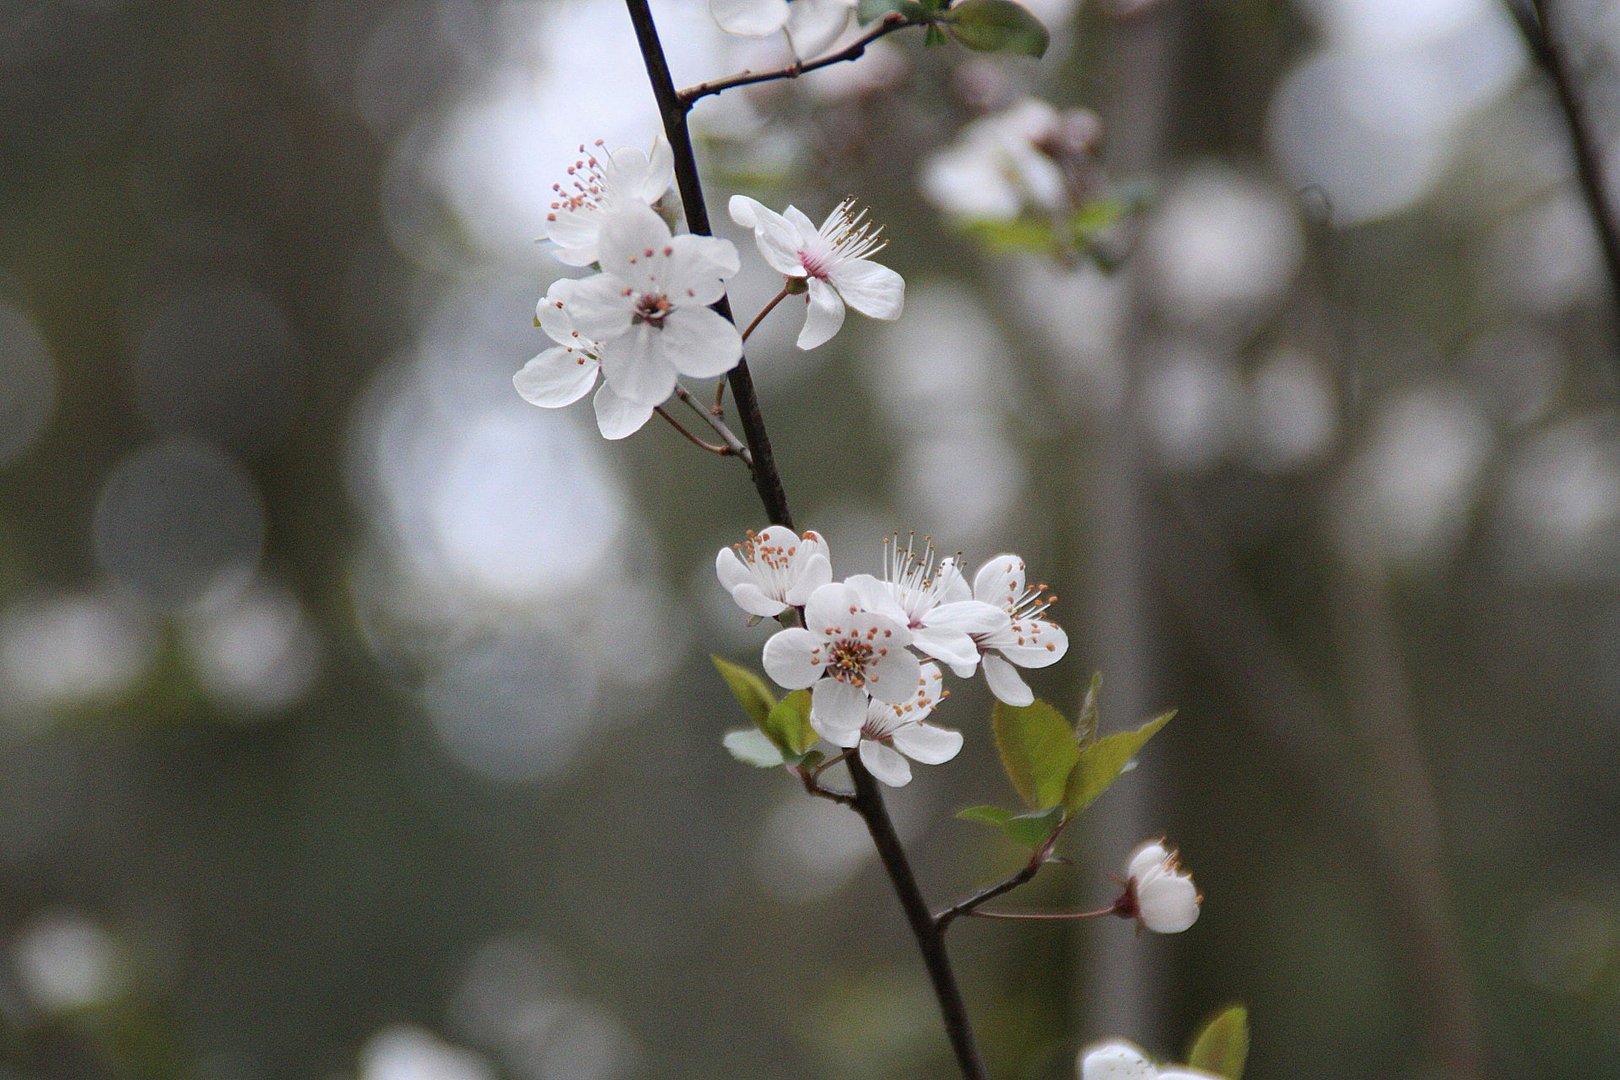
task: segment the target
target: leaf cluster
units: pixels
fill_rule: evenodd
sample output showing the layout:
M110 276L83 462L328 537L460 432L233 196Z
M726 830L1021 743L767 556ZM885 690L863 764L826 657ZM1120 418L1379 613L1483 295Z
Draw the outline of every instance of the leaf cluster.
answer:
M1013 0L962 0L954 4L947 0L860 0L856 10L859 21L865 25L895 13L902 15L909 24L926 26L925 45L943 45L950 39L973 51L1010 53L1035 57L1042 57L1050 44L1050 33L1034 14Z

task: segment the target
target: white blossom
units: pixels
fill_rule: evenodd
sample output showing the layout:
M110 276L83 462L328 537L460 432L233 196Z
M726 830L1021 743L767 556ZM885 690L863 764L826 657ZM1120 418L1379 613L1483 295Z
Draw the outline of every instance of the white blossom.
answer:
M552 185L557 198L552 203L545 224L547 238L557 246L556 257L567 266L588 266L598 261L600 228L614 211L629 206L653 206L669 191L673 178L673 155L669 144L660 136L655 141L650 155L636 148L621 148L610 153L602 152L603 143L599 140L592 151L580 146L581 159L568 168L568 183Z
M820 735L839 747L857 747L860 760L877 779L891 786L903 786L911 780L911 770L907 758L923 764L941 764L955 757L963 745L961 732L925 723L925 719L948 692L942 689L942 674L936 663L921 664L915 695L898 704L874 699L868 701L863 722L847 724L848 716L828 717L811 708L810 723Z
M845 319L845 304L870 317L886 320L899 319L904 303L904 279L894 270L868 260L887 244L881 237L881 227L873 230L864 210L856 211L853 198L841 202L818 228L800 211L791 205L780 215L747 196L735 195L728 205L733 221L754 231L756 243L765 261L791 281L803 280L807 287L807 317L797 341L799 349L814 349L835 335Z
M1127 897L1134 901L1134 914L1140 926L1157 933L1178 933L1190 928L1199 917L1201 898L1189 875L1180 871L1177 853L1164 847L1162 842L1154 841L1142 845L1134 851L1128 865Z
M1028 706L1035 697L1016 669L1020 667L1034 669L1055 664L1068 650L1067 632L1042 616L1055 600L1042 584L1027 588L1024 561L1016 555L1002 554L986 562L975 575L972 592L975 599L999 608L1009 616L1008 624L992 632L973 634L988 685L997 699L1012 706ZM952 664L953 670L963 678L972 675L972 666Z
M692 235L673 236L661 217L645 206L616 209L603 223L599 239L601 274L579 281L568 297L576 329L599 343L602 374L615 393L639 405L654 406L669 398L679 375L701 378L720 376L735 366L743 354L740 336L734 325L708 307L724 295L724 280L738 272L739 260L735 246L725 239Z
M815 590L831 581L830 553L826 541L813 531L798 535L785 527L773 525L759 533L749 532L743 542L719 550L716 560L717 578L744 611L755 617L774 617L790 607L803 607Z
M866 719L868 698L901 705L914 695L920 674L920 662L905 648L911 642L910 630L890 618L863 610L857 592L842 583L829 583L812 593L805 607L805 626L780 630L766 642L762 663L768 675L786 689L812 688L812 710L837 731L860 726Z
M1160 1068L1137 1047L1127 1042L1115 1040L1081 1052L1079 1063L1079 1080L1220 1080L1204 1072L1180 1066Z
M955 141L933 154L924 165L920 181L924 196L945 212L962 218L1004 220L1018 217L1025 209L1052 211L1062 207L1067 195L1062 167L1041 147L1060 125L1060 116L1050 104L1035 98L1025 98L1004 110L975 120L964 126Z
M952 558L942 559L936 571L932 543L925 540L922 552L915 552L913 539L901 550L898 536L884 542L885 573L882 580L871 575L853 575L845 582L857 592L865 609L889 616L912 631L912 644L923 653L951 665L958 676L969 677L979 662L980 652L973 634L992 636L1010 627L1011 618L1002 608L975 599Z
M846 28L855 0L716 0L710 0L711 13L722 30L739 36L762 37L780 30L785 31L795 55L804 59L812 58L830 46Z
M515 388L524 399L537 406L552 408L567 406L585 395L596 384L601 365L602 344L582 335L576 328L568 302L578 282L572 279L557 280L537 306L537 320L556 346L532 358L513 378ZM640 428L652 416L653 406L636 403L620 396L604 381L593 399L599 430L606 439L622 439Z

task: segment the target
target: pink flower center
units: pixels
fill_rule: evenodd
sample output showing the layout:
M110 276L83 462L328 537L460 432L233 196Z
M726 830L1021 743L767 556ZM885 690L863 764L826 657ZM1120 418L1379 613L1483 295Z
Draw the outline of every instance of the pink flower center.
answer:
M633 323L645 323L657 329L662 329L664 321L674 309L664 294L646 293L637 300L632 318Z

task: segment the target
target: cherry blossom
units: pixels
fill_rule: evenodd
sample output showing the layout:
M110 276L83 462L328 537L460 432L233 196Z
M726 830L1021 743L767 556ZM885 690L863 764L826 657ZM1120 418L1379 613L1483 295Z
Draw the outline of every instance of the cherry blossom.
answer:
M742 610L756 617L774 617L790 607L802 607L814 591L831 580L830 556L827 542L816 532L807 532L800 536L785 527L773 525L758 533L750 531L743 542L720 550L716 559L716 576Z
M837 731L860 727L865 721L869 697L892 705L905 703L914 695L920 674L920 663L905 647L912 641L909 629L890 618L863 610L857 592L843 583L831 583L814 590L805 606L805 626L780 630L766 642L762 663L768 675L786 689L812 688L812 712Z
M1010 617L1005 627L988 633L972 634L980 655L986 680L993 694L1004 703L1015 706L1028 706L1035 696L1017 672L1018 667L1037 669L1056 663L1068 651L1067 633L1054 623L1041 617L1055 600L1042 585L1026 587L1025 562L1016 555L1004 554L987 561L975 575L972 593L977 600L996 606ZM972 675L972 666L951 664L956 674L963 677Z
M738 224L754 230L756 243L765 261L791 281L805 281L807 288L807 318L797 341L799 349L813 349L835 336L845 318L845 304L870 317L886 320L899 319L904 303L904 279L894 270L868 260L885 246L880 227L874 230L864 210L856 211L853 198L841 202L818 228L799 210L791 205L780 215L753 199L736 194L729 202L730 215Z
M911 770L907 758L923 764L941 764L955 757L963 745L961 732L922 722L948 692L942 689L942 673L936 663L921 664L915 695L900 703L890 703L875 699L868 700L863 721L855 724L844 723L848 716L831 718L812 709L809 722L823 738L840 747L857 747L860 760L876 778L891 786L903 786L911 780Z
M912 630L912 644L923 653L951 665L958 676L969 677L979 662L980 652L973 635L994 635L1009 628L1012 619L1002 608L975 599L952 558L943 559L936 570L932 543L925 540L922 552L916 552L913 539L901 550L899 536L884 541L885 578L854 574L845 582L857 592L865 609L888 616Z
M1082 1052L1079 1065L1079 1080L1220 1080L1211 1074L1181 1066L1160 1068L1134 1045L1123 1041L1112 1041Z
M545 226L547 237L557 246L556 257L567 266L588 266L598 261L600 228L615 210L628 206L653 206L667 193L673 180L673 155L669 144L661 137L657 138L650 155L636 148L623 148L607 153L602 151L603 143L599 140L592 151L581 145L581 159L568 168L569 181L552 185L557 198L551 204Z
M711 14L723 31L740 36L762 37L780 30L785 31L795 55L805 59L814 57L833 43L846 27L855 4L852 0L716 0L710 0Z
M537 305L537 318L546 334L558 344L528 361L512 380L522 398L542 408L562 408L584 396L596 383L601 366L602 345L577 331L568 302L578 282L570 278L557 281ZM620 396L604 382L593 399L599 431L607 439L622 439L640 428L652 416L653 406L634 403Z
M1180 871L1177 852L1166 848L1160 840L1138 846L1128 863L1126 893L1118 907L1120 915L1136 918L1139 925L1157 933L1179 933L1191 927L1199 917L1201 898L1189 875Z
M734 367L742 356L741 338L734 325L708 307L724 295L724 281L739 270L738 252L728 240L696 235L673 236L664 221L648 207L634 206L615 210L602 224L599 242L601 274L578 281L568 299L576 329L599 343L602 375L617 394L639 405L657 406L670 396L679 375L701 378L720 376Z
M964 218L1002 220L1016 218L1026 209L1054 211L1064 204L1066 193L1063 169L1044 148L1047 141L1059 127L1062 119L1050 104L1035 98L1024 98L1005 110L967 123L953 143L928 158L920 177L923 194L945 212Z

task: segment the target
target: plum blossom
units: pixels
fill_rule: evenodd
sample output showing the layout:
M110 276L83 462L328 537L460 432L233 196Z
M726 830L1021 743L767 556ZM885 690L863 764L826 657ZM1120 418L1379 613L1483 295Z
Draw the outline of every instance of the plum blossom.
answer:
M755 618L776 616L791 607L803 606L815 590L832 580L828 545L820 535L812 531L799 536L785 527L773 525L757 534L750 530L743 542L719 550L716 560L716 576L741 608Z
M1180 871L1177 852L1166 848L1160 840L1140 845L1133 853L1128 864L1126 893L1116 905L1116 912L1125 917L1134 917L1140 926L1158 933L1179 933L1191 927L1199 917L1201 898L1189 875Z
M1007 705L1026 706L1034 701L1033 693L1017 672L1017 668L1042 668L1058 662L1069 647L1065 630L1041 617L1056 599L1041 585L1026 587L1025 562L1016 555L1002 554L986 562L975 575L972 593L975 599L999 608L1009 616L1008 624L989 633L972 633L983 667L986 680L993 694ZM972 666L951 664L957 675L968 678L972 673Z
M869 698L893 705L905 703L916 693L921 664L906 648L911 642L911 631L889 617L864 610L855 591L843 583L829 583L813 591L805 606L805 626L780 630L767 641L763 653L763 666L771 678L786 689L812 688L812 711L834 731L860 727L866 720Z
M596 384L601 365L602 345L577 331L568 302L578 282L569 278L557 281L537 305L537 320L556 346L532 358L513 378L515 388L524 399L543 408L560 408L579 400ZM642 427L651 416L654 407L628 401L604 382L593 399L598 426L604 439L622 439Z
M1220 1080L1208 1073L1184 1067L1160 1068L1134 1045L1121 1041L1112 1041L1082 1052L1079 1063L1079 1080Z
M610 153L602 152L603 143L599 140L592 151L580 146L581 159L569 168L567 187L560 183L552 186L557 197L551 204L545 227L547 238L557 246L556 257L567 266L588 266L598 261L600 229L614 211L629 206L653 206L668 192L673 180L673 153L668 143L659 136L649 154L635 148L621 148Z
M911 780L911 770L907 758L923 764L941 764L955 757L963 745L961 732L925 723L925 719L948 692L941 689L942 675L937 664L925 663L920 666L920 676L914 696L902 702L892 704L875 698L868 701L863 722L855 724L843 723L849 717L830 718L812 709L809 721L820 735L836 745L848 748L858 746L859 759L877 779L891 786L903 786Z
M765 261L792 282L804 281L807 288L807 317L796 344L803 350L813 349L835 336L844 321L846 304L869 317L886 320L899 319L904 303L904 280L896 271L868 260L885 246L880 227L874 230L864 210L856 210L853 198L842 201L819 227L793 205L780 215L753 199L736 194L729 202L730 215L740 225L754 230L756 243Z
M679 375L701 378L720 376L735 366L743 355L740 336L734 325L708 307L724 294L724 281L740 269L736 246L723 239L693 235L672 236L666 223L647 206L630 206L615 211L603 222L599 240L600 275L580 280L567 296L576 330L599 343L601 372L614 393L638 405L656 406L670 396Z
M960 677L970 676L980 660L980 651L973 634L993 636L1009 627L1012 618L1001 607L974 599L953 558L942 559L936 571L932 542L925 540L922 552L915 552L914 540L908 540L906 549L899 548L899 536L884 541L885 578L854 574L845 582L857 592L865 609L885 615L912 630L912 644L923 653L951 665Z
M794 54L802 59L812 58L830 46L844 30L855 5L852 0L716 0L710 0L711 15L723 31L740 36L763 37L780 30L785 31Z
M1034 98L1024 98L1002 111L979 118L964 126L956 140L927 159L919 181L925 197L950 215L970 219L1009 220L1027 210L1053 211L1064 207L1068 196L1064 170L1055 151L1071 154L1083 148L1086 127L1095 128L1095 119L1084 113L1061 114L1047 102Z

